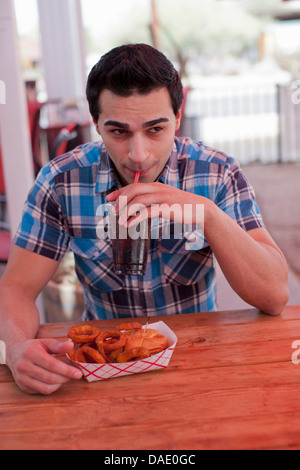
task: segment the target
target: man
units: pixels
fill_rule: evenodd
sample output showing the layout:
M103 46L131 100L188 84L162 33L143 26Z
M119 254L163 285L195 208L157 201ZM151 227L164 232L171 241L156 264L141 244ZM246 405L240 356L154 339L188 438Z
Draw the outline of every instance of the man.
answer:
M128 45L114 49L100 59L89 75L87 86L87 96L93 121L103 141L84 145L54 160L41 171L33 188L29 195L20 227L15 237L6 271L1 281L0 292L1 339L6 343L7 363L21 389L30 393L48 394L57 390L66 380L80 378L81 374L78 370L54 358L52 354L68 352L72 347L72 343L61 343L50 339L34 340L39 324L39 316L35 304L36 297L53 275L66 250L70 248L75 254L77 274L84 288L86 306L81 319L106 318L198 312L216 309L213 252L232 287L245 301L271 315L280 314L288 299L286 261L265 228L251 187L235 161L224 154L187 139L174 139L181 121L182 86L177 73L165 56L148 45ZM151 239L151 257L144 277L119 277L113 271L111 241L97 238L98 208L109 201L119 203L126 195L128 214L123 217L124 224L133 222L133 206L138 203L143 208L143 217L158 217L154 208L177 206L195 209L198 205L204 208L204 240L201 248L187 250L183 239ZM188 223L202 226L198 210L191 210ZM140 172L139 184L132 184L136 171ZM168 217L177 223L177 215L169 211Z

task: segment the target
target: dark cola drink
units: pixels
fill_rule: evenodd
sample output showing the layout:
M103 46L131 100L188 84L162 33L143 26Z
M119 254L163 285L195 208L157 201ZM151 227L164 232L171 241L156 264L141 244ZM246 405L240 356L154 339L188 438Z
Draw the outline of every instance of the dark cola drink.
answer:
M116 216L115 231L114 229L112 239L113 257L114 269L116 274L121 275L141 276L145 275L150 243L150 224L147 219L139 223L134 226L129 228L119 225L118 216Z

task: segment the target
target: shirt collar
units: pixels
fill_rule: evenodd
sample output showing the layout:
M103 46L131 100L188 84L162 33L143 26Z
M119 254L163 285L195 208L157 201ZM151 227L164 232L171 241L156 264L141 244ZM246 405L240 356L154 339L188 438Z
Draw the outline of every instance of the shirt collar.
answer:
M179 182L178 161L178 153L177 149L176 140L174 142L172 151L170 156L162 172L158 178L158 182L159 181L165 184L178 188L180 188Z
M111 192L112 189L118 189L122 187L112 161L109 156L104 144L102 142L100 150L100 158L98 171L95 190L96 194ZM176 141L174 141L172 152L162 172L158 178L157 181L167 184L174 187L179 188L178 159L178 155Z
M117 189L121 188L121 184L119 180L112 161L109 156L104 143L101 143L99 164L96 182L95 191L96 194L105 193L111 192L112 189Z

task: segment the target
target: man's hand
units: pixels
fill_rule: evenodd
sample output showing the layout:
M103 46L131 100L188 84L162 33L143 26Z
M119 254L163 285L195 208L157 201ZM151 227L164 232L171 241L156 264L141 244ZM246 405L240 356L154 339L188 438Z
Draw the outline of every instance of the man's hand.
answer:
M59 354L67 354L73 347L73 343L69 341L63 342L53 339L31 339L17 345L14 349L9 352L9 358L8 365L13 375L16 382L22 391L32 394L39 394L48 395L54 392L70 379L79 379L83 376L80 370L57 359L52 355Z
M212 201L207 198L160 183L139 183L129 185L108 195L106 199L110 202L116 201L116 210L120 215L119 223L129 226L147 218L160 217L182 223L199 225L219 264L224 274L231 286L243 300L269 314L278 315L287 303L289 295L287 282L288 274L286 260L274 241L264 227L258 228L245 232L239 224L222 210ZM204 214L205 216L205 232L203 221ZM139 212L135 218L135 212Z
M72 349L73 343L66 341L62 342L55 339L35 339L39 326L39 313L35 303L38 295L53 276L58 266L59 262L29 251L12 244L8 262L5 272L0 281L0 339L6 343L6 362L12 373L16 382L22 391L33 394L37 393L48 395L55 391L64 383L71 379L79 379L83 376L80 370L59 360L53 355L67 353Z
M119 223L129 226L151 217L151 219L159 217L183 224L196 224L202 227L204 220L204 204L211 204L211 201L201 196L161 183L140 183L136 184L131 184L109 194L106 199L110 202L116 202L115 210L120 216Z

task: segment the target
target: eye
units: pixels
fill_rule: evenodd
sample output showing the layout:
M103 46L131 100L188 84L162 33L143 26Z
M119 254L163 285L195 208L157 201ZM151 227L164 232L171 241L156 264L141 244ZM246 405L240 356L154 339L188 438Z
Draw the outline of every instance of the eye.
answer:
M128 131L125 129L112 129L111 128L110 133L114 135L119 136L125 135Z
M163 129L163 127L157 126L151 128L147 131L152 134L156 134L162 131Z

